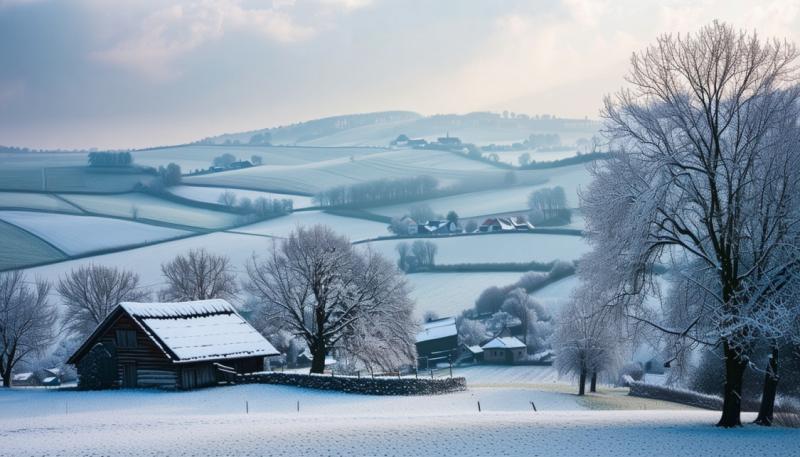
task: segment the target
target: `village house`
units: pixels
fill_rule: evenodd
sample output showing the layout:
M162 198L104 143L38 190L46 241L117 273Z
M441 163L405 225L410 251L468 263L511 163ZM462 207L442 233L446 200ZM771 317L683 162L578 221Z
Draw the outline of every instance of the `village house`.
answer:
M527 348L525 344L517 338L508 336L510 337L496 337L481 346L483 350L483 358L485 363L494 363L513 364L527 359Z
M447 364L456 362L458 354L458 335L455 318L449 317L445 318L432 320L423 324L423 330L418 333L416 337L416 347L418 358L418 367L426 369L435 368L438 363Z
M519 216L513 217L497 217L485 219L478 227L477 232L497 232L504 231L508 232L515 231L527 231L531 230L535 227L524 218Z
M459 233L461 230L456 223L445 220L433 220L425 222L424 224L419 224L417 228L417 233L420 234L435 235L455 233Z
M67 361L77 367L80 380L83 359L95 345L100 343L115 348L117 371L116 387L154 387L188 389L216 384L223 377L223 372L250 373L264 370L264 357L279 355L278 351L225 300L213 299L200 301L173 303L137 303L123 302L114 309Z

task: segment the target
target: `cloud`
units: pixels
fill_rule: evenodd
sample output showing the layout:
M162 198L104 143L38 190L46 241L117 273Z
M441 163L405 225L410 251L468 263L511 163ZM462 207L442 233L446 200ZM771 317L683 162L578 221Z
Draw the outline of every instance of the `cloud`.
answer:
M188 53L209 42L220 39L230 31L246 31L272 41L288 43L306 40L314 36L315 30L311 27L297 24L288 11L292 3L283 1L274 3L269 7L245 8L238 0L205 0L185 4L179 3L158 10L146 16L134 34L124 39L109 49L93 53L92 58L134 70L156 81L172 79L181 73L174 67L174 61L179 57Z
M340 7L346 10L354 10L362 8L368 6L372 4L372 0L319 0L323 5L327 5L331 6Z

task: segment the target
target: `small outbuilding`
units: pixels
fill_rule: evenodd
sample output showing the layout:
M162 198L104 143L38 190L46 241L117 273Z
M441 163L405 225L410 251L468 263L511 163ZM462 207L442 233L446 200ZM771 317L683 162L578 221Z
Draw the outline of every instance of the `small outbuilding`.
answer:
M416 347L418 358L418 366L421 368L434 368L437 364L444 363L453 363L457 361L459 351L458 338L458 333L455 318L450 317L432 320L423 324L423 330L418 333L416 337Z
M482 345L484 362L491 363L498 363L513 364L527 359L527 348L525 344L516 337L496 337Z
M104 348L116 367L116 378L111 387L154 387L188 389L215 384L225 378L225 372L250 373L264 370L264 357L279 355L278 351L225 300L214 299L199 301L172 303L141 303L123 302L113 310L67 361L77 367L79 382L85 368L81 361L98 345Z

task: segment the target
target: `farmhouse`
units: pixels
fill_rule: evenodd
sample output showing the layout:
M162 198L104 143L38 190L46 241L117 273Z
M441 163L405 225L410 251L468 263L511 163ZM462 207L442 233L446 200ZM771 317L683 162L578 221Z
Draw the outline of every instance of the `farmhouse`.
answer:
M460 230L456 223L445 220L430 220L423 224L419 224L417 228L417 234L447 234L460 232Z
M478 230L480 232L517 231L528 231L534 228L525 218L517 216L518 217L505 217L487 218L479 225Z
M446 363L455 362L458 354L458 335L455 318L452 317L432 320L423 324L423 330L416 335L416 346L418 358L418 366L421 368L433 368L439 363Z
M115 308L69 359L68 363L76 365L80 379L85 368L81 362L97 344L112 349L117 375L114 385L118 387L157 387L187 389L215 384L222 376L221 370L242 373L262 371L264 367L264 357L279 355L272 345L236 312L232 305L221 299L175 303L136 303L124 302Z
M527 355L527 348L525 344L515 337L496 337L482 345L484 361L488 363L501 363L512 364L524 360Z

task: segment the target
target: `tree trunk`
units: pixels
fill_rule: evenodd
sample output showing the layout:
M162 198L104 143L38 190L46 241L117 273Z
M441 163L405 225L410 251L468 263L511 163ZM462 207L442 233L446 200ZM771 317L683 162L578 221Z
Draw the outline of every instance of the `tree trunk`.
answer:
M735 351L731 349L727 341L723 345L725 360L725 375L724 396L722 414L717 426L728 428L741 426L741 403L742 381L747 364Z
M323 342L318 342L311 346L312 357L313 355L312 362L310 373L320 374L324 373L325 365L326 351L325 346Z
M579 391L578 395L582 397L585 393L586 374L586 370L585 369L581 369L579 379Z
M779 381L778 372L778 348L773 346L766 370L764 385L761 402L758 415L754 423L765 426L771 426L773 422L773 414L778 382Z
M11 387L11 369L7 369L9 370L3 370L2 375L2 387Z
M596 393L597 377L597 373L595 372L593 372L591 377L590 386L590 392Z

